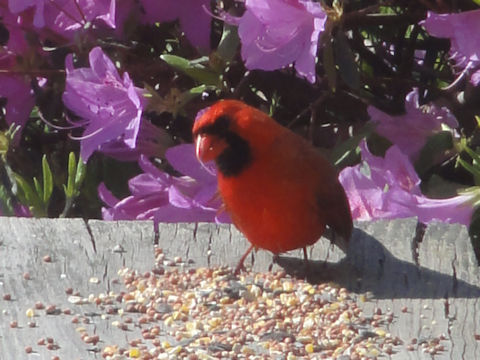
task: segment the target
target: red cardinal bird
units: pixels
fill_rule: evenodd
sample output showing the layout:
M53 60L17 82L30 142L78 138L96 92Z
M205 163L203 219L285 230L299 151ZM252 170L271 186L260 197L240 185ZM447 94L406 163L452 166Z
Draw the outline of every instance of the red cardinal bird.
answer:
M196 155L200 162L216 161L219 192L232 221L251 243L250 247L242 257L236 269L237 274L243 267L243 262L253 248L265 249L277 254L302 247L307 262L306 246L314 244L324 233L327 225L335 235L331 241L346 252L353 227L349 204L343 188L339 182L335 168L311 145L301 137L276 122L266 114L257 109L235 100L222 100L205 110L194 124L193 133L196 144Z

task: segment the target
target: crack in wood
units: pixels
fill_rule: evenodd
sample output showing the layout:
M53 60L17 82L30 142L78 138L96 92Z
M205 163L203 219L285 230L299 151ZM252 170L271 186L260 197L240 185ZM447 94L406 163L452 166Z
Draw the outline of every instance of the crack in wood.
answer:
M423 223L417 220L417 224L415 230L414 236L411 243L412 257L412 258L417 266L419 266L419 247L423 240L427 226Z
M198 223L194 223L193 234L193 238L196 242L197 238L197 233L198 227Z
M455 265L455 263L457 259L457 254L458 253L454 252L454 257L452 261L451 260L452 272L453 272L452 277L452 292L455 297L457 295L458 285L457 273Z
M106 281L108 283L107 279L108 273L108 262L106 262L103 271L104 269L103 273L102 280L105 284Z
M95 238L93 234L92 230L89 224L87 219L84 219L84 221L86 228L87 232L89 235L92 246L95 253L97 252L96 247Z

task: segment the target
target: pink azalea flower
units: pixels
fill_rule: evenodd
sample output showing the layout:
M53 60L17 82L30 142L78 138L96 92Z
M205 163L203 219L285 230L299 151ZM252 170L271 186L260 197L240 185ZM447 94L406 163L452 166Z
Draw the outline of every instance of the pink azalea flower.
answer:
M26 21L21 17L13 14L5 7L0 6L0 15L2 19L2 23L7 29L9 33L8 40L5 48L9 54L22 54L26 52L29 48L26 39L26 31L24 30L31 28L31 24Z
M35 100L32 89L30 85L30 79L25 76L1 74L0 77L0 97L3 97L7 99L7 103L5 109L5 118L8 125L14 124L23 128L28 120L31 112L35 104Z
M420 106L418 100L418 89L415 89L407 95L405 104L406 114L397 116L391 116L372 106L368 106L368 112L372 120L376 125L376 132L384 137L397 146L400 150L414 161L417 159L421 150L430 136L442 130L442 123L453 129L457 128L458 124L455 118L447 108L439 108L432 104L430 105Z
M444 38L449 38L451 42L450 53L457 63L456 65L464 69L462 76L469 70L480 66L480 10L473 10L455 14L437 14L429 11L425 20L421 23L431 35ZM478 81L472 78L471 81L474 86Z
M26 34L24 29L29 28L29 24L25 23L22 18L9 12L5 3L0 9L0 15L2 19L2 23L7 29L9 33L8 41L0 56L0 69L4 71L0 75L0 97L7 98L7 103L5 107L5 118L8 125L15 124L23 129L35 104L34 94L30 84L31 80L30 76L14 72L19 69L17 60L30 50L29 46L25 40ZM21 130L14 139L18 141Z
M27 206L19 204L18 204L14 206L14 212L16 217L33 217L32 213L31 212L28 208Z
M239 27L238 31L242 46L241 53L247 69L273 70L280 69L293 64L298 74L312 83L315 82L315 60L317 52L319 37L324 30L325 23L327 16L321 5L315 2L303 0L272 0L268 1L256 0L245 0L246 11L241 18L226 17L226 21L237 23Z
M169 149L166 153L166 158L173 167L185 175L180 177L172 176L162 171L149 162L145 156L140 157L139 164L144 172L128 181L131 195L122 200L116 199L106 188L102 183L99 189L99 196L109 207L101 209L104 220L137 219L152 219L155 223L164 222L231 222L225 213L218 214L221 206L221 201L215 198L217 187L216 177L203 168L196 160L194 146L190 144L183 144Z
M430 34L437 37L449 38L451 41L451 53L459 58L468 61L480 62L480 10L474 10L456 14L437 14L429 11L426 18L422 23L423 25Z
M6 214L3 210L0 206L0 216L6 216L25 217L32 217L32 214L27 206L19 204L15 204L13 207L13 213L7 212Z
M185 35L192 45L205 49L210 49L210 27L212 19L208 12L210 9L210 0L140 0L145 11L144 20L148 23L153 24L156 22L167 22L176 20L178 17L181 28L185 33Z
M9 0L9 8L12 13L17 14L31 8L34 12L34 17L33 24L38 28L47 28L62 36L70 39L74 37L76 33L90 23L100 23L112 29L116 27L115 20L115 14L116 0Z
M34 17L33 24L37 27L43 27L45 23L44 18L44 14L45 0L8 0L8 6L11 13L17 14L26 10L30 8L34 8Z
M83 120L76 124L85 128L81 141L81 156L85 163L95 150L100 150L110 142L115 140L122 141L130 150L135 148L140 125L144 99L142 95L143 90L134 86L132 81L126 71L121 78L111 60L105 55L100 47L93 48L89 55L90 68L84 68L74 69L72 55L68 55L66 59L66 83L63 98L64 104Z
M416 217L422 222L427 224L433 221L439 221L453 223L469 224L473 210L471 203L474 194L464 194L446 199L430 199L421 194L420 185L420 180L407 156L395 144L388 149L384 158L375 156L369 152L365 142L360 143L363 163L353 167L346 167L340 174L339 178L347 194L354 219L361 220L390 219L397 218Z
M100 150L103 154L114 158L121 161L138 161L140 155L144 155L148 157L152 157L163 158L168 147L172 146L173 144L171 137L165 130L154 125L149 121L143 118L142 117L135 147L133 149L126 145L122 138L118 138L116 139L101 145Z
M480 85L480 70L477 70L477 71L473 73L470 79L470 83L471 82L473 86L477 86Z

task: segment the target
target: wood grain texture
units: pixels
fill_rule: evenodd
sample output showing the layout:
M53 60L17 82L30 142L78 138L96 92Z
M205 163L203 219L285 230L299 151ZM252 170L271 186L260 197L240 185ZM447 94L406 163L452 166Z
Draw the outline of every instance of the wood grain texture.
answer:
M70 303L64 289L73 288L82 298L126 290L118 280L118 270L127 267L142 272L152 269L154 265L154 241L158 243L168 258L179 256L185 259L191 259L195 267L226 265L234 266L249 245L235 228L225 225L203 224L161 224L156 235L151 222L106 222L94 220L86 222L80 219L29 219L0 217L0 330L0 359L50 359L53 354L63 359L100 359L99 350L107 344L124 343L140 337L140 330L133 327L125 332L111 325L120 316L114 314L101 317L98 307L90 303L80 305ZM357 223L348 254L344 255L323 239L309 249L310 265L306 278L312 282L333 281L357 294L367 294L367 301L358 300L366 315L372 315L379 307L384 312L393 311L394 319L387 329L394 336L399 336L405 343L397 347L391 359L432 359L430 355L423 352L421 346L416 346L414 351L406 351L411 338L423 343L440 338L445 351L436 355L434 359L480 359L480 341L475 340L475 334L480 334L480 274L465 226L434 224L426 228L423 238L418 236L416 219ZM275 263L271 254L264 251L253 252L246 263L256 271L266 271L282 267L293 276L305 276L305 269L301 250L281 255ZM71 308L81 321L90 323L71 324L74 315L46 315L44 310L35 310L36 316L32 319L27 318L26 309L35 307L36 301L60 309ZM84 344L78 332L80 326L90 334L99 334L100 342L95 345ZM37 339L51 336L60 347L54 352L36 344ZM24 350L25 346L33 346L34 353L27 355ZM17 321L20 328L10 329L10 321ZM28 321L36 321L37 327L28 327ZM52 258L50 264L44 261L45 254ZM1 299L6 294L11 294L11 301ZM28 272L32 279L24 280L24 274Z

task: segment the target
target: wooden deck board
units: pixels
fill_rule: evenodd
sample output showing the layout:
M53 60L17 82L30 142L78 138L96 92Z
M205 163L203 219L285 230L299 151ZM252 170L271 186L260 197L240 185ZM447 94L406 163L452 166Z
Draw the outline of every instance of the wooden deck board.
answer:
M71 288L84 298L125 290L123 284L118 281L118 270L125 267L142 272L150 270L154 265L154 240L162 248L168 258L180 257L191 260L194 267L226 265L234 266L249 245L234 227L209 224L161 224L157 235L151 222L107 222L92 220L87 223L79 219L29 219L0 217L0 337L1 359L50 359L54 354L63 359L100 359L102 355L96 352L107 344L124 343L141 336L140 329L131 327L127 332L112 326L113 321L123 319L117 314L106 315L93 304L72 304L64 290ZM427 228L422 241L418 243L415 237L417 223L415 219L357 223L347 257L332 247L324 238L308 251L311 261L308 277L310 282L333 281L357 294L367 294L368 301L358 301L367 316L379 308L384 312L391 311L395 317L388 329L393 336L399 336L405 343L396 347L391 359L431 359L430 355L423 352L421 346L415 346L415 351L407 351L407 345L413 338L422 343L438 339L445 350L433 358L438 359L474 359L480 356L480 343L474 336L480 333L480 273L465 226L434 224ZM258 251L248 258L246 263L256 271L280 268L269 252ZM59 309L71 308L80 320L80 324L71 324L74 315L46 315L44 310L35 310L36 316L32 319L27 318L26 309L35 307L36 302L55 306ZM281 256L277 262L289 273L295 275L304 268L302 251L295 251ZM61 347L53 352L36 344L37 339L49 336ZM90 335L99 334L101 341L95 345L84 343L78 331L82 326ZM24 351L25 346L32 346L34 353L27 355ZM17 321L20 328L10 329L10 321ZM38 325L32 329L28 325L28 321L35 321ZM53 258L50 264L44 261L45 254ZM1 299L6 294L11 294L11 301ZM32 276L30 280L23 279L26 272Z

